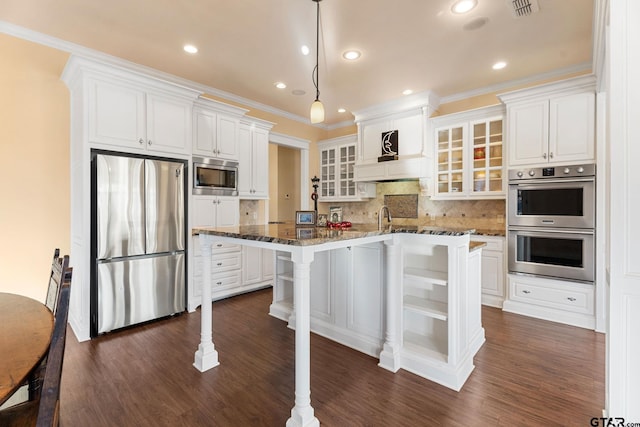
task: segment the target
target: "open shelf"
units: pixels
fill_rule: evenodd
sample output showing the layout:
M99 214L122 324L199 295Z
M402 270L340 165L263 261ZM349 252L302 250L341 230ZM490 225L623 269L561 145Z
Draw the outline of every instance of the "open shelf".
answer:
M404 268L404 275L405 279L411 279L412 281L416 281L438 285L442 286L446 286L448 282L448 277L446 272L442 272L425 269L410 267Z
M409 310L425 316L440 320L446 321L448 317L448 308L446 303L417 297L410 295L405 295L403 299L403 305L405 310Z
M433 360L448 363L447 350L447 343L409 331L404 331L403 336L403 348L408 351Z

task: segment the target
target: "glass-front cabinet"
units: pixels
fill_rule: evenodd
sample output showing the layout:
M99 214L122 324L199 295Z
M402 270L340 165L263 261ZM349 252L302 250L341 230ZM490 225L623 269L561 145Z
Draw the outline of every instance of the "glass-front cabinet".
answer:
M471 189L472 193L503 192L503 122L502 117L471 123L473 149L472 153L473 159L473 184Z
M438 174L437 193L442 194L458 193L463 193L463 177L465 162L463 148L464 135L466 132L465 126L461 125L447 128L442 128L437 130L437 154L438 162L437 166Z
M375 197L375 183L358 182L354 181L355 166L357 155L356 149L357 145L357 139L356 134L322 141L318 141L318 145L320 164L319 202L340 201L358 201L363 199Z
M435 135L436 182L434 186L433 199L493 198L505 198L505 192L503 150L503 125L504 111L502 105L432 118L430 123Z

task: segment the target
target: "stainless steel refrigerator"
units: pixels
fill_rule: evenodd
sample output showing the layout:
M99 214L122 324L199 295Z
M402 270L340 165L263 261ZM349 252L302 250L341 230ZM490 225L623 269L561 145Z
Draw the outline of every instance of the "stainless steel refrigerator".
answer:
M186 162L182 161L129 156L92 152L92 255L91 314L91 335L96 336L101 333L185 311L185 172Z

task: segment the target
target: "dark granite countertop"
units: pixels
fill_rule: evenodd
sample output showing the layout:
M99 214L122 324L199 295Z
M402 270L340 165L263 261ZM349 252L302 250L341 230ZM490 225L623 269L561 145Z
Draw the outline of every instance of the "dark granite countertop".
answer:
M251 225L232 227L193 227L192 235L205 234L282 244L303 246L320 244L333 241L353 239L396 233L407 233L429 235L441 235L458 236L475 233L475 229L468 229L424 226L387 226L382 230L378 230L377 224L353 224L351 228L337 229L332 229L324 227L296 227L293 222L287 222L262 225Z

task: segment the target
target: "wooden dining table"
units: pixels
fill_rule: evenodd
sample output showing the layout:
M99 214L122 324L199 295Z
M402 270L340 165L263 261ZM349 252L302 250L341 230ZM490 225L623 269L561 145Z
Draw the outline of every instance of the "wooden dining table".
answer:
M53 329L53 313L42 303L29 297L8 293L0 293L0 405L6 401L26 380L31 372L40 362L48 350Z

